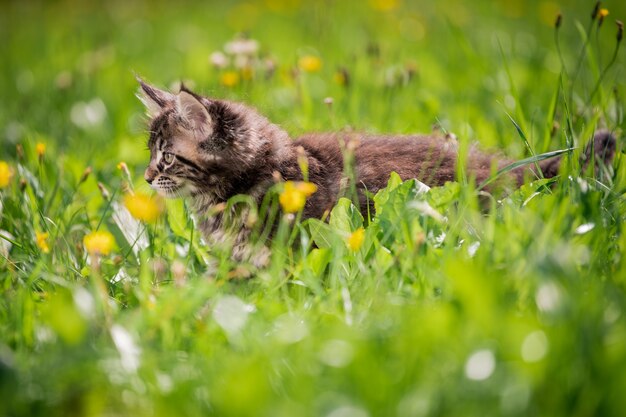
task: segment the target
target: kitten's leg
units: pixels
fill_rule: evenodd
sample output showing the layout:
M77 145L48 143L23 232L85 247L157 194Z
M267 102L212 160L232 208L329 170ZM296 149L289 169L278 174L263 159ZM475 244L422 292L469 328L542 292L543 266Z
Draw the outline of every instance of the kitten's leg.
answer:
M259 268L266 267L269 263L271 252L267 246L260 244L253 244L250 240L251 231L246 228L242 228L235 238L232 248L232 259L238 262L250 262L254 267Z
M206 241L211 247L230 252L231 259L237 263L244 263L248 262L257 268L261 268L265 266L269 263L271 252L268 247L262 244L253 244L250 240L252 230L241 220L248 217L245 211L238 216L232 216L230 220L225 224L223 213L219 213L206 219L202 222L200 227Z

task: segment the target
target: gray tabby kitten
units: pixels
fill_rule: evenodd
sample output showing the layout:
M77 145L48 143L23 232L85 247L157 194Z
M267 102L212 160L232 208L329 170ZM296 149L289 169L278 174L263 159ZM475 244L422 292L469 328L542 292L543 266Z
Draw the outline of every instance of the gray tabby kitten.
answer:
M320 218L333 207L346 185L342 147L347 141L352 144L356 187L364 217L375 212L373 204L365 193L375 193L385 187L391 172L396 171L403 180L415 178L429 186L437 186L456 179L457 150L453 143L438 135L376 135L331 133L309 134L292 141L287 133L251 108L243 104L203 97L182 86L177 94L155 88L138 79L140 86L139 97L147 108L150 119L150 136L148 144L152 156L144 178L155 190L166 197L182 197L190 199L200 219L199 228L210 243L219 243L228 238L221 213L207 217L212 207L238 194L250 195L258 204L277 179L302 181L298 157L307 157L309 181L317 185L317 191L307 201L303 211L303 218ZM467 157L467 174L474 177L477 184L487 179L495 169L513 162L473 149ZM615 153L615 138L608 132L600 131L583 154L583 159L589 160L593 148L597 158L609 165ZM241 260L249 258L252 250L246 246L249 231L244 225L231 237L234 259ZM521 185L526 176L537 177L534 164L512 170L503 181L514 186ZM561 159L557 157L539 162L543 177L549 178L558 175ZM254 263L263 265L266 253L262 254Z

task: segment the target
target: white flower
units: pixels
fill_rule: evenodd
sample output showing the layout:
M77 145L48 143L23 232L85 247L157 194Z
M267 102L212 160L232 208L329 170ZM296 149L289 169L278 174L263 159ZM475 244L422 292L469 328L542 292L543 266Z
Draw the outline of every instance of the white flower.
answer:
M223 68L227 67L229 63L229 59L228 58L225 54L220 51L214 51L209 57L209 62L214 66L217 68Z
M225 45L224 49L228 54L237 55L252 55L256 54L259 48L259 44L256 40L248 39L237 39L229 42Z

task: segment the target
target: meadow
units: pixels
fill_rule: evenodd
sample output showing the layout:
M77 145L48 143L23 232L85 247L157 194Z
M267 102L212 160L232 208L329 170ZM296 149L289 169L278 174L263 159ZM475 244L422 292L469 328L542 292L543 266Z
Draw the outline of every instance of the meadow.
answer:
M618 21L626 19L625 2L553 1L266 0L234 1L92 1L6 1L0 4L0 338L0 416L209 416L324 416L328 417L534 415L566 416L623 415L626 402L626 171L623 154L625 59ZM230 260L228 248L209 247L194 228L194 218L183 201L155 199L142 175L148 161L146 116L136 94L136 74L159 86L177 91L181 81L207 96L245 101L296 137L309 131L429 132L434 129L456 134L463 154L472 144L530 163L550 151L563 151L564 163L556 181L538 179L502 195L488 195L460 170L458 181L425 191L414 181L391 176L388 187L374 196L378 214L364 220L349 199L341 199L326 221L299 222L298 215L280 212L280 187L269 202L280 223L269 266L259 269ZM580 151L598 129L609 129L618 137L618 151L612 166L583 170L579 162Z

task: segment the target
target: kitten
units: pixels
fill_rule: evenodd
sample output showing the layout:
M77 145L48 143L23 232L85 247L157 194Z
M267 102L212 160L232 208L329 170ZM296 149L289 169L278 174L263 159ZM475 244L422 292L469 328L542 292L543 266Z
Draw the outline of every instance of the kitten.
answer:
M212 207L238 194L247 194L259 204L276 179L302 181L302 175L298 160L304 154L308 163L308 180L317 185L317 191L307 201L303 211L303 218L320 218L332 208L347 185L344 167L344 150L351 151L361 210L365 218L375 212L370 196L385 187L392 171L397 172L402 179L417 179L429 186L437 186L456 179L457 153L454 141L439 135L371 135L352 133L309 134L292 141L286 132L249 107L242 104L202 97L182 86L178 94L160 90L138 79L140 86L139 97L146 106L151 119L148 145L151 153L150 163L145 172L145 180L158 192L167 197L185 197L190 199L201 220L199 226L208 242L219 243L226 238L222 215L206 216ZM467 174L475 179L476 184L483 182L497 169L507 166L511 161L472 149L467 158ZM608 164L615 154L615 139L609 132L598 132L593 143L596 155ZM511 170L498 184L522 185L525 176L539 177L535 164ZM251 255L246 242L249 231L244 226L233 238L233 257L240 260ZM539 162L543 177L550 178L558 174L561 159L557 157ZM582 154L589 160L591 149Z

